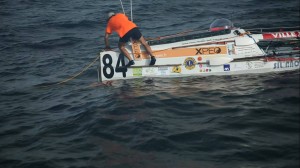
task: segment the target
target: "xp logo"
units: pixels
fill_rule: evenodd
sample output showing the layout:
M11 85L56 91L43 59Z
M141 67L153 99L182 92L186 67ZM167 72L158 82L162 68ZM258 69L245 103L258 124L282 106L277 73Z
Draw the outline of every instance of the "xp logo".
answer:
M224 71L230 71L230 64L224 64Z
M206 55L213 54L220 54L222 51L220 47L211 47L207 48L199 48L197 49L196 47L196 54L194 55L202 54Z
M186 69L190 70L194 69L196 64L196 60L194 58L190 57L189 57L185 59L184 64Z

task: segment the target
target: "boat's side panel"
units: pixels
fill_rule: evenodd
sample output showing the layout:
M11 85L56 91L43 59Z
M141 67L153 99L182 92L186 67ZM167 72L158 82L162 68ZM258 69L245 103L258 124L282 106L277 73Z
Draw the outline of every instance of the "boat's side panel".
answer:
M233 43L231 44L224 44L220 45L220 44L198 46L188 47L173 48L162 50L153 50L153 53L158 60L157 59L156 65L175 64L181 63L187 56L195 57L195 59L200 59L204 62L210 58L224 56L230 56L228 55L234 56L233 52L235 52L234 49L235 49ZM138 66L143 66L148 64L150 57L147 52L143 51L137 52L133 49L127 48L128 52L136 62ZM228 51L231 46L231 52ZM141 48L143 48L142 45Z
M122 79L128 79L146 77L170 77L193 76L222 75L240 74L257 73L262 73L278 71L282 71L295 70L299 69L299 58L279 59L271 59L267 60L263 59L252 61L230 62L226 64L218 65L213 66L208 64L198 62L197 57L180 57L181 61L180 64L175 65L167 64L163 66L144 66L125 68L118 68L124 66L128 62L127 59L122 60L118 52L108 51L100 54L100 60L101 68L100 72L102 81Z

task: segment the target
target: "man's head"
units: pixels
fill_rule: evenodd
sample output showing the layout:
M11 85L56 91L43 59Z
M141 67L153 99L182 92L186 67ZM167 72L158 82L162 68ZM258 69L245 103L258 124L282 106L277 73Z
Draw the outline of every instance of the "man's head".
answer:
M108 19L116 14L113 12L109 12L108 15Z

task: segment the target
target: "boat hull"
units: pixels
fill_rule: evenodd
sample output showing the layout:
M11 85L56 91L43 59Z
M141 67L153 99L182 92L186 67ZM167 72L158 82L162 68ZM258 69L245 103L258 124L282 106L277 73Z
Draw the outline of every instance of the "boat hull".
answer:
M148 66L150 62L150 57L143 46L136 41L129 42L125 47L128 52L130 57L135 61L135 65L127 68L128 59L122 54L117 49L113 51L105 51L100 53L100 57L99 80L103 81L149 77L160 77L164 78L169 77L198 76L221 75L278 72L295 70L299 70L299 43L300 33L299 28L292 30L276 32L263 32L256 34L251 33L239 28L234 28L215 32L206 32L194 33L182 36L173 36L161 37L155 40L148 41L152 49L152 53L156 58L155 66ZM271 56L276 54L276 58Z
M99 75L101 81L120 80L148 77L159 77L164 78L175 77L198 76L223 75L249 74L254 73L264 73L275 72L292 71L299 70L300 64L299 57L293 56L295 57L286 56L288 57L263 57L246 60L238 60L224 64L220 65L211 65L208 63L200 63L196 61L197 57L181 57L182 61L181 64L170 64L151 66L139 66L139 65L126 68L124 65L126 64L127 60L122 59L118 52L108 51L100 54L100 60Z

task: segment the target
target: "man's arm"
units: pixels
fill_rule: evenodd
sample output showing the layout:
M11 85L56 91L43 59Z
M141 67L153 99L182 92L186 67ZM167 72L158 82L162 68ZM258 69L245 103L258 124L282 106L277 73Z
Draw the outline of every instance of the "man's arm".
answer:
M111 49L109 43L109 35L111 34L105 33L105 49Z

